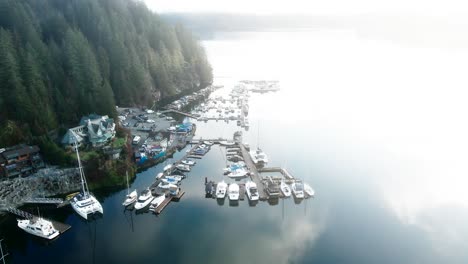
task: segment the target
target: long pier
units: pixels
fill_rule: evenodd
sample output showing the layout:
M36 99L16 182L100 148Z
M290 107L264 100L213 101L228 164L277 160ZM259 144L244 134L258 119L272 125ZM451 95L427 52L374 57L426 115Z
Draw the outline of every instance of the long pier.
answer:
M261 168L257 170L261 173L266 172L277 172L282 174L285 179L290 180L295 180L295 179L286 169L278 167L264 167L266 168Z
M172 109L168 109L160 112L162 113L160 114L171 113L175 113L179 114L192 118L197 119L198 117L189 113L183 112L178 110Z
M265 191L264 186L260 178L259 171L258 171L256 166L253 162L250 156L250 155L243 144L238 144L241 150L242 155L244 159L245 165L249 168L250 172L250 177L252 181L256 183L258 192L259 192L259 196L260 200L264 200L268 199L268 196Z
M29 198L22 201L25 203L43 204L61 204L65 201L63 199L59 198Z

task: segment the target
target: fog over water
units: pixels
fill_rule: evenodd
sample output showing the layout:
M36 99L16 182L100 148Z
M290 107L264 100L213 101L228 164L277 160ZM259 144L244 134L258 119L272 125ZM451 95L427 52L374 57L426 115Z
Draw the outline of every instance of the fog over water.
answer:
M270 156L270 166L285 166L293 175L309 183L316 190L316 197L297 204L291 199L280 200L275 206L263 201L251 208L245 200L232 207L228 200L220 206L215 200L204 198L204 177L220 181L225 163L223 150L216 146L197 164L181 186L187 193L179 203L172 203L160 216L124 211L121 204L127 190L108 192L97 197L103 202L105 215L100 219L86 224L71 209L45 210L45 215L72 225L71 229L50 244L34 239L17 228L15 219L11 217L2 224L0 236L4 238L15 263L29 263L39 260L50 263L146 263L153 262L196 263L466 263L468 259L468 194L465 190L467 183L468 134L466 94L468 65L468 49L423 42L399 41L376 34L360 34L356 28L317 27L292 31L215 32L214 38L202 41L215 73L215 83L225 85L226 89L216 92L223 95L241 79L275 79L280 81L281 92L251 95L249 112L250 130L244 132L244 140L254 147L258 145ZM197 122L197 137L230 137L238 128L234 122L211 122ZM131 187L141 190L151 183L164 163L138 174ZM171 161L186 153L183 149Z

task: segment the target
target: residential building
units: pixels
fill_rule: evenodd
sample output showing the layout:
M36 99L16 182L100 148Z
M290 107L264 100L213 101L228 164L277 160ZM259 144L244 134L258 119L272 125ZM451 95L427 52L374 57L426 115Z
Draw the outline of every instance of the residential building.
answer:
M26 176L37 171L38 169L46 167L42 159L40 154L40 150L38 146L18 145L6 149L2 149L2 151L0 154L0 177L5 177Z
M92 114L82 118L79 126L69 129L62 139L62 145L65 147L69 147L73 148L75 145L75 140L79 147L83 144L88 144L94 147L100 147L105 145L112 140L115 136L115 124L113 119L107 116L103 116Z

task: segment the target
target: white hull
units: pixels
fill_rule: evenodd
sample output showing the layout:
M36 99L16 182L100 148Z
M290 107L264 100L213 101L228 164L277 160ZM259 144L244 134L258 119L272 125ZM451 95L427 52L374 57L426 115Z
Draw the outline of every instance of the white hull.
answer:
M259 198L257 188L255 183L250 181L246 183L245 188L246 186L246 191L248 199L252 201L256 201L260 199ZM250 191L253 190L255 191Z
M152 195L151 197L150 197L146 200L141 202L139 201L136 203L134 208L137 210L140 210L144 208L149 205L154 198Z
M223 181L219 183L218 184L216 190L216 197L219 199L224 199L226 195L227 188L227 184Z
M71 205L75 212L82 217L87 220L89 214L99 213L103 214L103 210L102 206L99 202L93 195L89 193L87 198L83 200L79 201L76 195L71 201Z
M255 150L253 150L249 152L249 154L252 160L255 164L267 164L269 160L265 153L259 149Z
M154 213L155 209L167 198L163 195L162 195L160 196L159 196L153 199L153 201L151 203L149 210L153 211Z
M228 188L228 194L229 200L234 201L240 200L239 199L239 185L235 183L231 184L230 184Z
M298 187L297 183L293 183L292 186L292 194L293 194L295 198L299 199L303 199L304 197L304 191L303 191L301 187L301 189L297 189Z
M282 182L281 181L280 187L281 191L285 197L290 197L291 195L291 189L286 183Z
M305 182L304 184L304 191L308 196L313 197L314 197L315 193L315 192L310 185L306 184Z
M30 234L43 238L51 240L52 239L56 238L60 233L59 231L54 228L51 222L41 218L38 218L36 223L32 223L33 220L17 220L18 222L18 227ZM40 230L39 231L36 227L40 228Z
M136 202L137 200L137 191L135 190L133 191L129 194L126 196L126 200L124 201L122 205L126 207Z
M230 172L227 176L231 178L242 178L246 176L248 172L245 170L237 170Z

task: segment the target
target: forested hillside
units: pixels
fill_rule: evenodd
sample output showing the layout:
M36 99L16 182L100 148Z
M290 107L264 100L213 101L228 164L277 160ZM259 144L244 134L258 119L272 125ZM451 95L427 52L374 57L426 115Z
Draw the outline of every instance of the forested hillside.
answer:
M61 125L75 124L82 115L93 113L114 115L116 104L120 106L141 105L151 106L158 96L166 97L176 94L184 90L206 85L212 82L212 72L204 51L191 34L180 25L172 26L163 22L158 15L153 13L141 2L129 0L0 0L0 146L14 143L34 135L40 135Z

